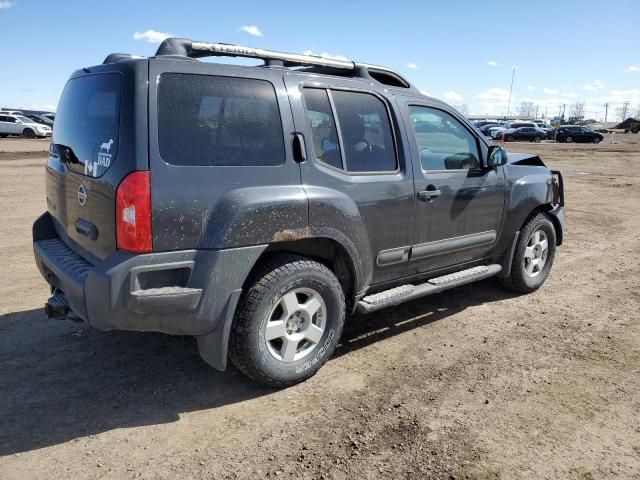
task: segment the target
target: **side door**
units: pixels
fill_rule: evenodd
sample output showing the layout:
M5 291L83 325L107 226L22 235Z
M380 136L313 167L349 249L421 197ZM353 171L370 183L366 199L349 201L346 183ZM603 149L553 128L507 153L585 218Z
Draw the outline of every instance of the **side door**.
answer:
M332 79L324 84L322 79L290 73L285 79L292 107L296 130L304 136L307 160L301 163L302 182L309 200L309 224L316 231L339 236L352 245L361 257L363 278L360 287L395 279L407 274L409 253L413 232L414 188L411 167L406 153L408 146L400 133L399 122L393 106L393 101L371 85L347 79Z
M17 119L12 116L5 116L5 127L6 133L11 134L19 134L21 133L20 126L17 121Z
M9 129L9 125L7 121L7 117L3 115L0 115L0 134L8 134L12 133Z
M417 198L411 259L421 273L484 259L492 250L497 240L502 222L505 199L505 184L503 167L492 169L484 168L482 160L486 158L488 147L456 113L446 109L440 104L410 101L405 102L404 111L408 134L412 142L412 158L414 162L415 189Z

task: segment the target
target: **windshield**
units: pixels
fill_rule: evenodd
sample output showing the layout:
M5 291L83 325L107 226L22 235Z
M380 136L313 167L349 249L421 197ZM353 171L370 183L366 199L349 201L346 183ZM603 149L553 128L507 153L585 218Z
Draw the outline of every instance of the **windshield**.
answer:
M27 117L20 115L16 115L16 118L22 122L25 123L34 123L34 121Z
M72 79L66 85L58 106L52 140L52 152L66 162L69 169L78 173L95 177L101 176L111 165L115 159L118 145L121 75L116 73L83 76Z

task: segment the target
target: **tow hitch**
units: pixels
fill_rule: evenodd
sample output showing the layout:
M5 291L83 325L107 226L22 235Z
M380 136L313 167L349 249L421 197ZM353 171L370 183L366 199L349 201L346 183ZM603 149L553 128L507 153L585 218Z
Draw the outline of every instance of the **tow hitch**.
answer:
M66 319L74 321L83 321L73 313L63 292L56 288L47 302L46 302L44 307L47 318L60 319Z

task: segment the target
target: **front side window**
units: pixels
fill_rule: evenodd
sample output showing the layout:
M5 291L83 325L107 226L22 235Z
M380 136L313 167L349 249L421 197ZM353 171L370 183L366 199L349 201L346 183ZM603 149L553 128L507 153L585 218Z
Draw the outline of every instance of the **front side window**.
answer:
M353 173L381 172L395 171L397 167L396 155L392 132L386 109L381 100L371 94L347 91L306 88L302 90L313 139L313 146L315 157L322 162Z
M160 76L158 91L158 131L160 154L168 164L183 166L273 166L283 164L285 160L284 138L281 119L274 87L268 81L253 79L190 74L165 73Z
M480 168L480 158L476 138L456 119L448 113L434 108L419 106L410 106L410 116L416 140L421 164L423 170L444 170L475 169Z

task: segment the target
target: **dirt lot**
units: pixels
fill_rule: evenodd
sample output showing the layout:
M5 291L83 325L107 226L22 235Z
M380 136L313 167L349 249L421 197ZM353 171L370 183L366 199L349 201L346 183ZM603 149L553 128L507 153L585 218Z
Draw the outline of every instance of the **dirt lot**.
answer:
M44 153L18 153L46 149L47 141L0 140L0 175L2 284L0 288L0 479L111 478L380 478L583 479L640 478L640 135L619 135L617 145L512 144L512 151L538 151L549 166L564 170L567 194L567 235L549 280L541 290L529 296L513 296L489 280L375 314L351 318L337 354L314 378L299 386L279 391L258 388L233 369L219 374L200 361L193 339L152 334L99 333L77 323L46 321L41 309L48 292L33 263L30 241L31 222L45 207L43 188Z

